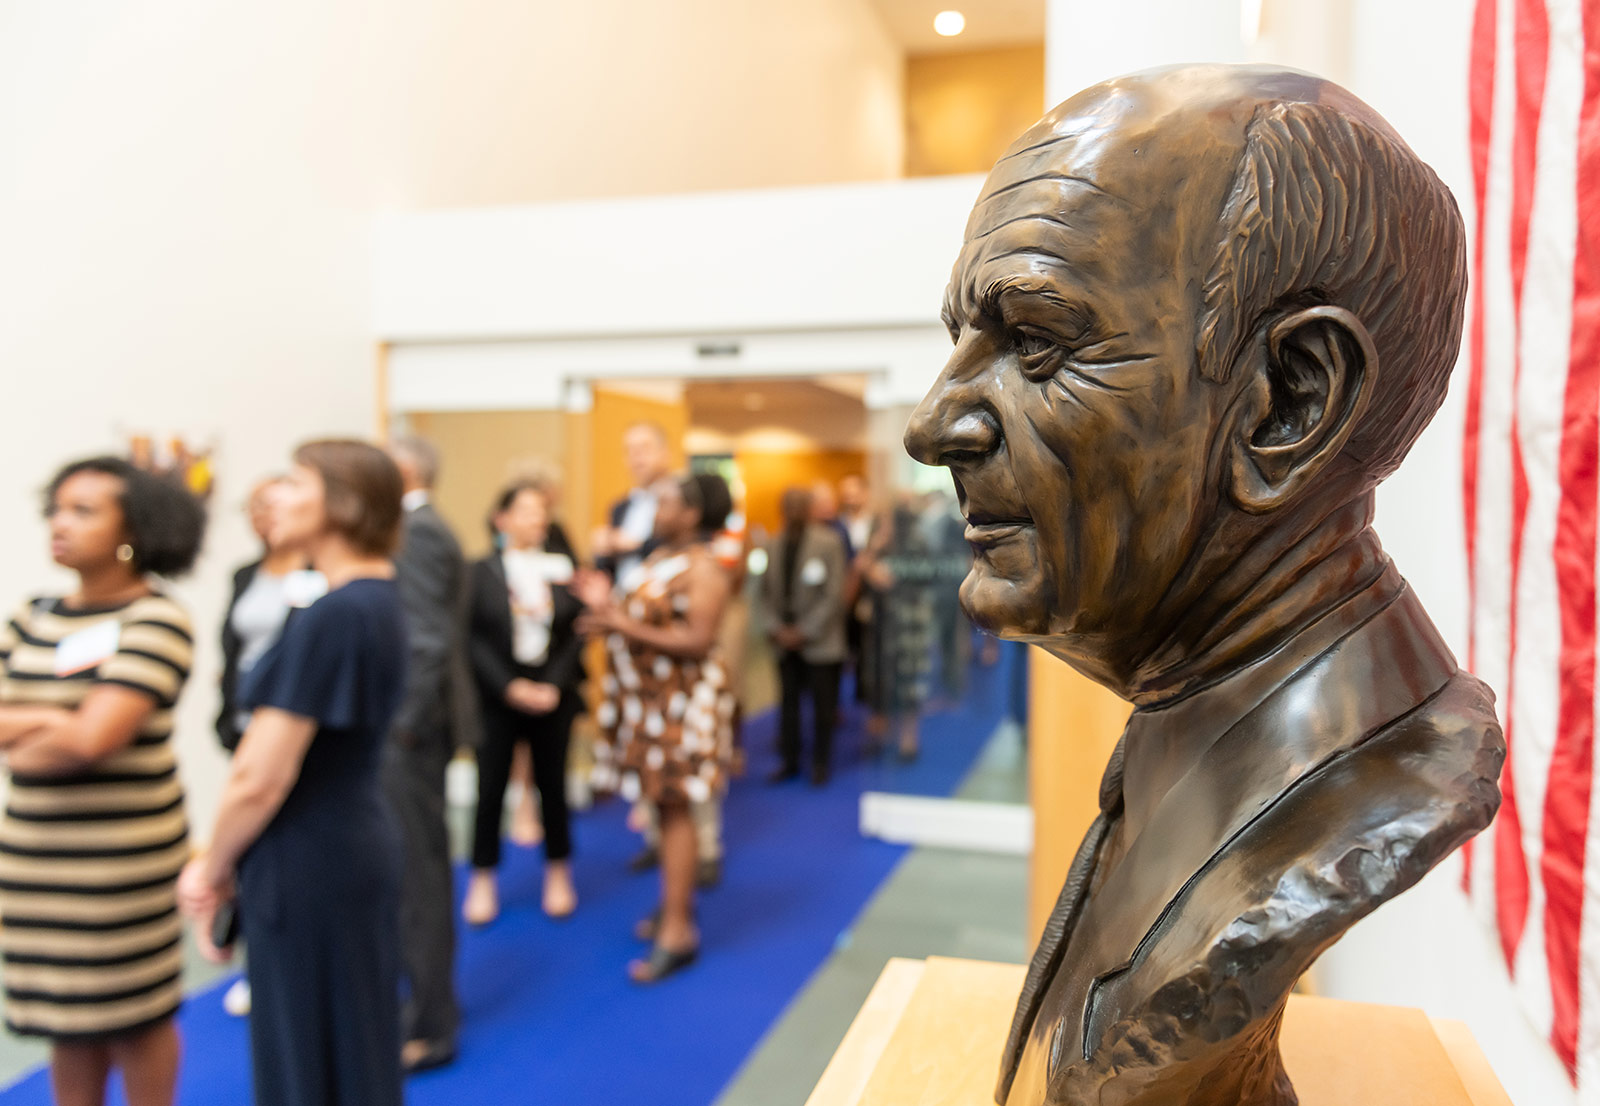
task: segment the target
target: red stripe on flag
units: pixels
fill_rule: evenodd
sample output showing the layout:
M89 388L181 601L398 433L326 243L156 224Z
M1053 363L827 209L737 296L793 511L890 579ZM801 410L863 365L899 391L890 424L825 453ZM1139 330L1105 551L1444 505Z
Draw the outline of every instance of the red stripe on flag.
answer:
M1542 871L1548 899L1545 920L1553 1009L1552 1044L1570 1072L1575 1071L1579 1020L1579 972L1584 870L1592 786L1596 659L1596 566L1597 420L1600 416L1600 52L1600 3L1584 3L1584 89L1577 139L1577 230L1572 331L1559 454L1560 496L1554 554L1561 617L1559 674L1558 729L1549 771L1550 786L1544 814Z
M1475 602L1477 501L1482 392L1484 371L1484 303L1483 284L1486 190L1496 56L1496 22L1497 0L1478 0L1474 12L1469 82L1470 125L1469 134L1475 209L1475 229L1472 289L1472 324L1469 339L1469 376L1463 452L1463 485L1469 597L1469 604ZM1469 618L1469 668L1474 663L1473 628Z
M1474 202L1474 246L1471 293L1471 325L1469 334L1467 398L1463 443L1463 492L1469 612L1476 608L1476 540L1478 501L1478 477L1485 347L1483 278L1486 189L1496 54L1496 0L1477 0L1473 19L1469 68L1469 140ZM1463 889L1471 891L1473 840L1463 847ZM1474 668L1476 661L1474 618L1468 617L1468 668Z
M1504 701L1506 742L1513 747L1517 737L1514 731L1519 615L1519 588L1529 496L1529 488L1521 441L1521 416L1517 401L1522 373L1521 330L1523 297L1535 180L1538 135L1548 66L1549 30L1544 0L1516 0L1514 36L1515 74L1514 119L1511 150L1511 204L1509 238L1513 316L1515 332L1512 348L1513 403L1510 428L1511 488L1510 580L1507 655L1508 664ZM1501 783L1506 798L1496 836L1497 912L1503 953L1511 964L1528 921L1529 882L1526 858L1521 839L1520 811L1516 799L1514 772L1509 760Z

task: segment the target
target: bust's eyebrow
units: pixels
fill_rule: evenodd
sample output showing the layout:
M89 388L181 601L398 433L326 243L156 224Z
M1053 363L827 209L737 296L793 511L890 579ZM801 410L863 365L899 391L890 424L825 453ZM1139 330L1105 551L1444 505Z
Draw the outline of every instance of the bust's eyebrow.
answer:
M997 315L1000 300L1009 295L1025 295L1043 300L1058 308L1076 311L1081 309L1038 274L1008 274L996 278L985 285L977 297L980 308L984 314Z

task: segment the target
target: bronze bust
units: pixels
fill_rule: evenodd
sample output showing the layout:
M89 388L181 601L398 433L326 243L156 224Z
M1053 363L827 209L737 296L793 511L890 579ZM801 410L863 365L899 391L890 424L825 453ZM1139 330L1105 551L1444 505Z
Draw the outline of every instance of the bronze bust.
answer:
M1010 1106L1287 1106L1297 1101L1276 1044L1288 992L1311 962L1355 922L1410 885L1493 818L1504 747L1489 688L1461 669L1371 530L1374 487L1396 467L1441 403L1460 340L1466 280L1463 225L1450 192L1377 114L1342 88L1303 73L1258 67L1179 66L1111 80L1069 99L1018 140L994 167L971 215L943 308L956 349L906 430L911 454L952 470L976 559L960 591L967 612L989 631L1037 644L1135 704L1100 788L1101 813L1084 839L1027 975L1003 1061L996 1100Z

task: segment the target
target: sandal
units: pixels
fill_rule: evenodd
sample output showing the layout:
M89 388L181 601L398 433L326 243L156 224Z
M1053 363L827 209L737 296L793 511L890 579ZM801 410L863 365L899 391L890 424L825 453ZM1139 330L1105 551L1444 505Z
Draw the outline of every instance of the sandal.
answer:
M657 983L694 963L698 956L699 948L698 943L681 950L671 950L659 944L653 946L647 959L631 961L628 970L631 981L637 984L645 985Z
M542 896L541 904L544 914L555 920L564 920L572 916L578 904L575 888L569 871L564 878L558 877L553 879L547 871Z
M478 872L471 877L462 908L462 919L471 928L482 928L491 924L498 918L499 906L497 885L492 875L482 878Z
M633 931L635 937L638 941L653 943L656 939L658 933L662 915L662 908L658 906L646 917L636 922ZM691 913L691 922L697 924L698 918L697 913Z

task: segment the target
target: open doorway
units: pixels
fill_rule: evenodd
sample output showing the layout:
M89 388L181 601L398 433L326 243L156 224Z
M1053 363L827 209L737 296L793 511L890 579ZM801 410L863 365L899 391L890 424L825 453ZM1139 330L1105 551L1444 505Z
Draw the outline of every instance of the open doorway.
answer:
M433 440L445 460L436 497L440 510L460 534L469 554L486 552L485 514L497 490L512 478L534 469L559 473L564 490L560 509L566 526L583 551L590 533L631 484L620 446L623 430L638 421L660 424L673 446L675 468L715 465L729 480L753 535L761 536L778 528L780 495L788 485L838 481L848 474L871 476L884 469L887 444L872 441L874 422L866 403L870 374L840 373L805 377L675 378L608 379L591 383L584 410L411 411L405 417L410 429Z

